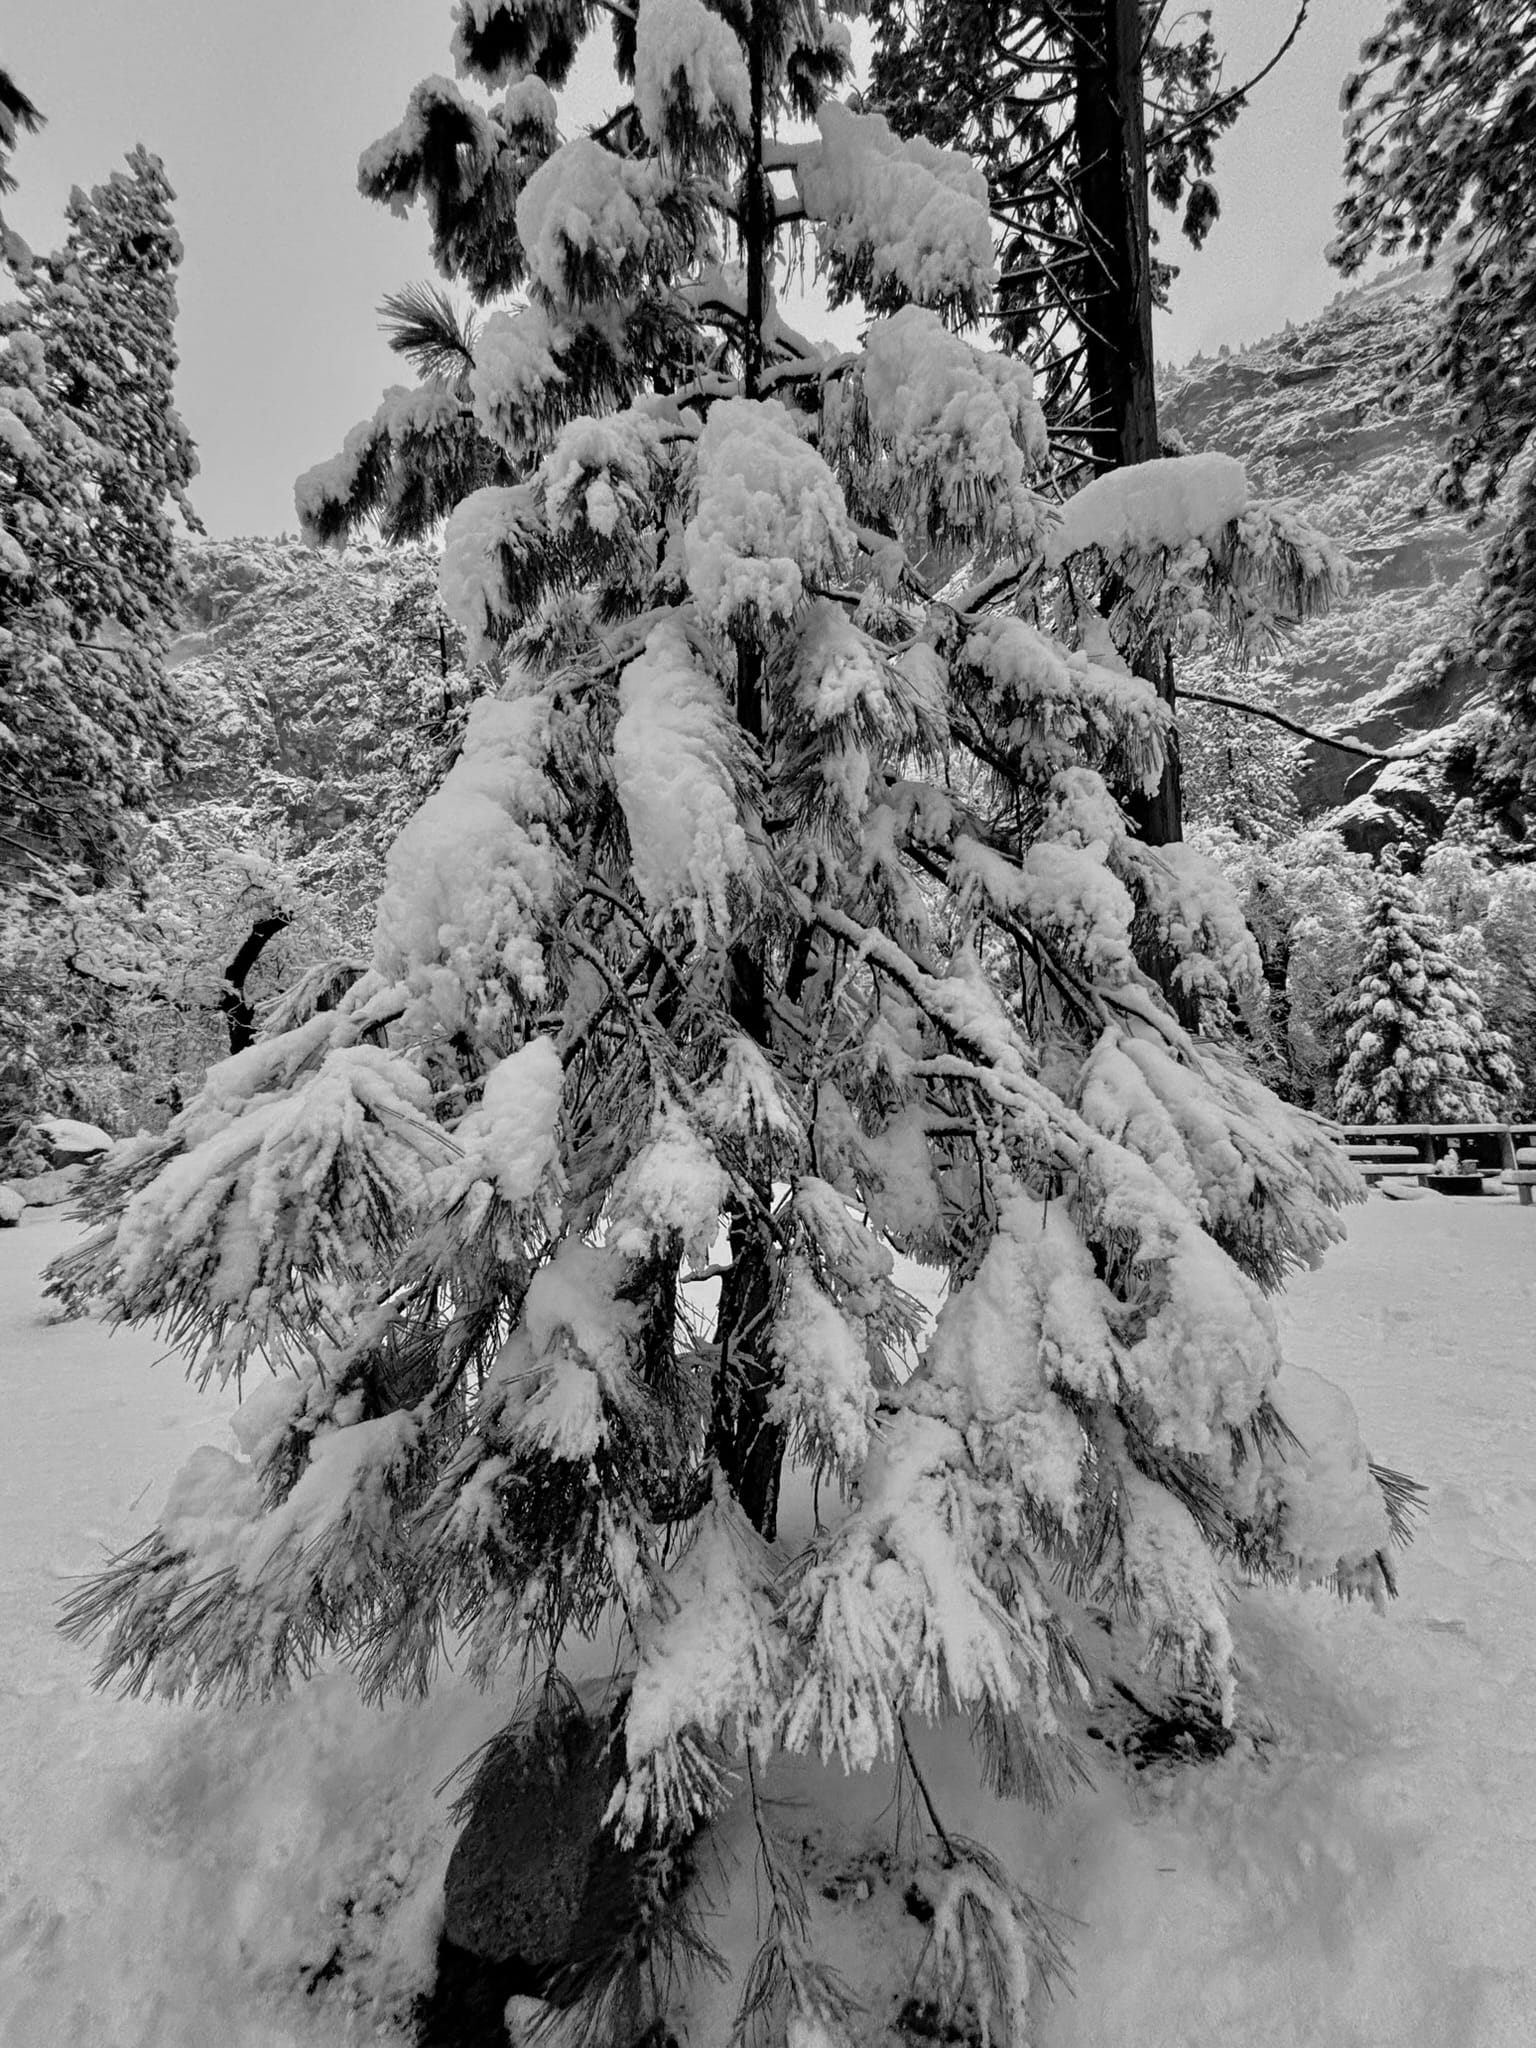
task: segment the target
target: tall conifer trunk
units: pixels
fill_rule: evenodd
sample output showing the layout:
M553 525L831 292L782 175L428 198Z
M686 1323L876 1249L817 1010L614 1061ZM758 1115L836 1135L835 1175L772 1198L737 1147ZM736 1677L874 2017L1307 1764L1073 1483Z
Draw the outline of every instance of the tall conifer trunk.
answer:
M738 1201L729 1216L731 1267L721 1286L711 1448L742 1509L760 1533L771 1540L775 1534L784 1431L767 1413L777 1377L766 1347L774 1282L773 1244L763 1221L772 1203L772 1165L765 1163L754 1184L754 1214ZM750 155L746 171L744 235L747 279L747 320L743 351L744 397L758 398L763 372L771 209L763 158L765 111L766 5L758 5L752 12L748 45L751 128ZM754 1043L767 1045L769 1012L764 960L746 947L736 947L731 955L733 1020ZM736 642L736 712L739 723L758 743L764 739L763 652L756 640L744 634Z
M1077 8L1075 126L1078 160L1076 179L1090 269L1097 282L1085 310L1084 336L1094 457L1100 468L1115 468L1154 459L1159 452L1154 363L1141 14L1138 0L1086 0ZM1140 839L1155 846L1183 839L1180 768L1176 748L1170 750L1157 793L1133 798L1128 805ZM1133 665L1171 706L1175 695L1171 655L1161 642L1153 639L1133 654Z

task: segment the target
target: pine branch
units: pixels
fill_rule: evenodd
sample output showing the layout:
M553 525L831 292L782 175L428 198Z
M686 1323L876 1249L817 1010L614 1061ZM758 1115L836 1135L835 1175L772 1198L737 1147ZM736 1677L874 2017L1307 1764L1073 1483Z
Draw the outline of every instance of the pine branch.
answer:
M407 359L423 380L436 378L451 384L474 367L477 329L473 312L461 315L449 291L442 285L417 281L386 296L379 305L380 327L392 351Z
M1375 749L1309 728L1270 708L1218 693L1180 688L1179 700L1205 703L1271 722L1307 740L1374 762L1414 761L1428 758L1434 751L1431 743L1407 750Z
M1200 106L1178 128L1149 137L1149 142L1160 148L1165 148L1181 140L1196 129L1204 126L1229 109L1241 109L1247 97L1281 62L1294 44L1309 13L1311 0L1301 0L1298 13L1288 33L1269 60L1242 85Z

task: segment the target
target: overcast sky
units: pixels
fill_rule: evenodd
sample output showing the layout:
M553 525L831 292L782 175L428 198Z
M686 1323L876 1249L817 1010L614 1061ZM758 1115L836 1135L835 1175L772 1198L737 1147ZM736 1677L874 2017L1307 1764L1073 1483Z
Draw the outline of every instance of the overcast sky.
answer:
M209 530L218 535L293 530L292 478L333 451L389 383L409 380L377 335L373 310L384 293L430 271L420 215L401 222L357 196L354 166L363 147L397 122L411 86L430 71L450 72L448 0L14 0L10 0L0 56L49 119L40 136L23 138L12 164L21 188L6 204L9 221L39 250L62 239L61 209L71 186L99 183L139 140L162 157L178 197L176 219L187 250L180 285L178 402L200 449L202 472L192 496ZM1158 355L1176 360L1257 337L1317 312L1339 286L1321 257L1340 187L1338 88L1385 0L1312 0L1311 19L1217 155L1222 216L1201 253L1182 248L1168 222L1163 252L1183 263L1171 317L1159 323ZM1276 46L1296 12L1291 0L1212 0L1215 28L1229 50L1228 79L1245 78Z

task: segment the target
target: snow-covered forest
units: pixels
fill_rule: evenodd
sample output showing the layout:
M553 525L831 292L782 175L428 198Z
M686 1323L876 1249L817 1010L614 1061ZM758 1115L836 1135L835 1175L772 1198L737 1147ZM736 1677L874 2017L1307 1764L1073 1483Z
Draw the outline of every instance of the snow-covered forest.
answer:
M1509 1873L1529 1863L1528 1665L1507 1649L1532 1604L1493 1572L1530 1551L1532 1494L1512 1466L1536 1277L1536 412L1536 27L1490 0L1391 0L1341 92L1334 303L1247 348L1160 366L1152 323L1221 212L1221 144L1308 24L1304 0L1244 82L1206 19L1148 1L456 0L439 72L400 75L397 125L357 139L360 200L428 223L435 269L375 308L401 377L294 480L296 533L211 538L198 519L198 454L177 409L178 196L150 147L69 203L56 248L34 251L3 215L50 110L0 64L0 1385L13 1418L4 1523L22 1569L0 1608L0 2044L362 2041L674 2048L1076 2044L1523 2041L1536 1993L1503 1892L1479 1909L1421 1866L1430 1828L1470 1862L1494 1779ZM1477 1779L1426 1731L1476 1696Z

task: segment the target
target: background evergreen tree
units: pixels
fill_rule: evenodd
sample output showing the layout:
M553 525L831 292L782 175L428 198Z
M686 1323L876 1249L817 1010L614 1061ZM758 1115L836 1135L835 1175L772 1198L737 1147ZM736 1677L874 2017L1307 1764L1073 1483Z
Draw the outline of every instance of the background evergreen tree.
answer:
M900 128L973 153L986 171L992 213L1001 233L997 332L1006 347L1027 353L1041 374L1059 475L1068 487L1098 472L1155 459L1160 453L1151 311L1165 300L1174 270L1156 257L1150 204L1181 210L1181 231L1198 248L1220 210L1211 174L1215 139L1237 119L1251 85L1226 90L1208 14L1174 11L1156 0L877 0L873 94ZM1133 794L1130 808L1141 836L1156 845L1184 837L1179 748L1173 746L1157 792ZM1171 707L1175 696L1171 649L1141 620L1127 653ZM1293 41L1309 9L1304 0L1274 62Z
M0 840L39 865L72 864L98 879L122 858L125 817L148 806L158 783L175 765L184 713L163 665L178 585L172 542L171 512L195 523L184 492L197 464L173 402L175 274L182 253L170 212L171 193L158 160L137 149L123 171L89 193L70 195L66 246L19 276L19 296L0 311L0 394L6 431L0 435Z
M452 354L298 485L307 528L335 536L385 505L422 519L490 458L495 476L452 504L440 570L443 602L502 684L472 708L460 756L392 849L370 970L331 1008L227 1061L166 1133L116 1154L88 1196L99 1229L54 1285L168 1329L206 1376L275 1368L244 1404L241 1460L203 1451L179 1477L156 1532L76 1594L69 1626L108 1632L101 1673L139 1689L239 1700L342 1655L372 1694L427 1690L448 1646L487 1684L510 1667L555 1701L584 1642L614 1631L622 1670L602 1725L615 1832L657 1854L719 1814L743 1761L771 1913L741 1992L743 2024L804 2045L850 2032L845 1996L809 1950L799 1847L777 1835L758 1777L780 1748L854 1768L911 1767L907 1717L946 1718L975 1737L997 1788L1046 1795L1074 1773L1070 1728L1110 1610L1129 1616L1129 1647L1230 1718L1236 1682L1223 1570L1273 1572L1381 1597L1405 1495L1366 1461L1347 1402L1281 1363L1268 1290L1330 1242L1355 1183L1319 1131L1178 1025L1136 953L1157 949L1195 1002L1244 1000L1259 966L1231 895L1189 849L1138 842L1111 792L1160 782L1170 721L1063 570L1078 556L1139 561L1144 604L1183 617L1216 559L1255 612L1291 557L1225 458L1194 458L1097 479L1058 518L1034 487L1049 449L1028 366L966 342L995 278L985 183L971 164L827 97L848 61L844 28L797 0L713 12L696 0L647 0L614 31L628 101L592 131L561 141L553 96L595 18L583 0L476 0L459 8L453 52L468 88L429 78L360 168L373 197L426 206L442 270L489 310L463 376ZM1021 2043L1032 1981L1054 1956L1041 1913L998 1861L952 1834L935 1811L933 1962L941 2025L972 2000L991 2039ZM800 223L880 307L860 348L831 354L789 327L774 296ZM595 2039L639 2039L667 1985L664 1914L574 1984ZM918 566L932 551L975 561L975 583L936 602ZM927 1267L947 1298L933 1327L895 1277L899 1253ZM1326 1463L1294 1455L1298 1424L1349 1450Z
M1362 70L1346 82L1346 195L1331 256L1350 275L1373 253L1421 252L1427 265L1443 247L1453 251L1451 281L1432 340L1428 368L1442 380L1454 403L1454 425L1441 487L1452 504L1486 509L1528 445L1536 422L1536 236L1536 17L1528 6L1509 7L1500 0L1393 0L1382 27L1361 49ZM1487 749L1482 772L1488 797L1523 833L1536 788L1536 481L1525 467L1516 482L1508 525L1490 555L1476 643L1494 674L1504 718ZM1400 368L1406 384L1425 375L1424 351L1418 345Z
M1459 973L1440 925L1429 915L1391 851L1384 855L1365 937L1365 951L1357 983L1339 1004L1343 1058L1335 1090L1336 1112L1341 1122L1385 1124L1489 1120L1517 1084L1505 1035L1486 1024L1475 993Z

